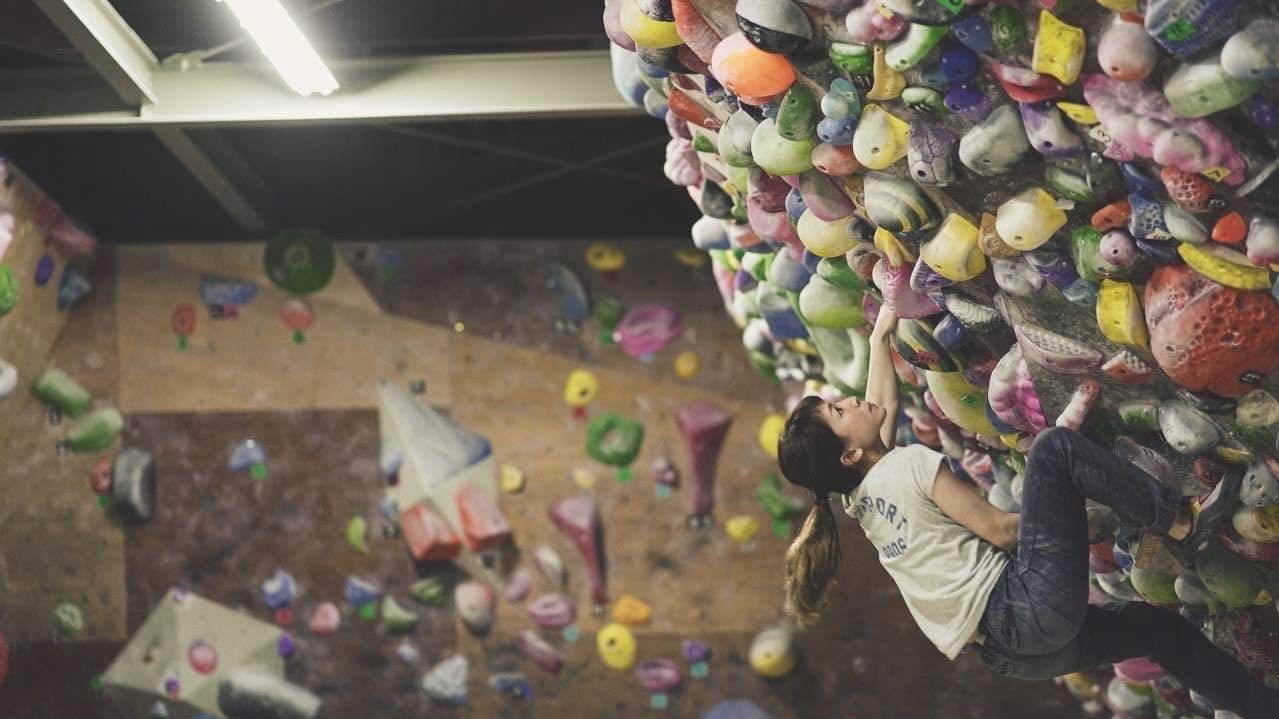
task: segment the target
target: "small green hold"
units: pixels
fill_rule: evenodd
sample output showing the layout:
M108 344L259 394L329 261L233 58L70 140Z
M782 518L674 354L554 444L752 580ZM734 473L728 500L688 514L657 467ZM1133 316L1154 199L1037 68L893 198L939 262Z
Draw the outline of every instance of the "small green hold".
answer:
M886 52L885 59L890 67L900 72L912 68L924 59L938 44L950 27L946 25L935 26L912 23L905 37L901 40L892 44Z
M805 140L813 136L820 115L818 103L809 89L801 83L795 83L785 93L779 106L776 122L778 134L787 139L796 141Z
M1048 165L1045 170L1045 180L1051 190L1056 194L1079 203L1094 203L1096 199L1085 178L1052 165Z
M617 473L617 481L621 483L629 483L633 478L633 474L630 466L620 467Z
M252 478L260 480L266 478L268 473L266 463L255 463L250 466L250 474Z
M1126 429L1147 432L1159 432L1158 412L1159 404L1156 400L1132 400L1120 403L1117 409L1120 419Z
M1231 424L1230 433L1233 437L1246 446L1254 450L1261 451L1268 450L1275 442L1275 432L1269 427L1249 427L1236 421Z
M774 535L783 539L789 538L791 531L791 523L789 519L775 518L771 523L771 528Z
M103 690L104 684L101 674L95 674L90 679L89 685L92 690L96 692L99 692Z
M110 447L123 429L123 418L119 411L112 407L100 407L73 424L67 435L67 445L70 450L77 452L96 452Z
M904 89L901 96L902 102L912 109L927 111L938 116L945 115L948 111L945 105L943 96L938 90L926 87L912 86Z
M370 551L366 541L367 521L361 516L357 515L352 517L348 522L345 529L344 535L347 542L352 548L361 553L367 555Z
M90 394L64 371L56 368L50 368L45 371L33 386L33 393L43 402L58 408L65 414L72 417L77 417L85 413L91 405L92 399Z
M1021 12L1011 5L1000 4L993 7L990 13L989 19L993 38L1000 49L1005 51L1012 50L1025 41L1028 34L1025 20Z
M1073 230L1070 236L1072 253L1078 274L1086 280L1093 283L1098 283L1102 273L1111 267L1100 255L1099 250L1102 234L1090 226L1082 226Z
M427 577L413 583L409 589L409 593L416 601L429 606L440 606L447 600L448 590L447 582L439 577Z
M711 153L715 153L716 149L715 145L708 136L700 132L696 132L693 137L693 148L698 152Z
M372 620L376 618L378 612L376 602L370 602L361 606L358 611L360 617L365 620Z
M416 626L419 619L418 614L403 607L388 594L382 601L382 614L383 624L387 632L391 634L403 634L408 632Z
M6 314L16 306L19 296L19 282L11 266L4 264L0 264L0 316Z
M110 506L110 501L108 497L104 495L97 495L96 499L96 503L99 508L105 509Z
M706 678L709 674L709 666L707 662L695 662L690 667L690 676L696 679L701 679Z
M82 610L77 606L69 602L62 602L56 606L53 612L53 622L55 630L64 637L74 637L83 631L85 622Z
M832 42L829 47L828 53L831 60L838 69L851 75L870 75L873 70L873 55L871 49L864 45L848 43Z

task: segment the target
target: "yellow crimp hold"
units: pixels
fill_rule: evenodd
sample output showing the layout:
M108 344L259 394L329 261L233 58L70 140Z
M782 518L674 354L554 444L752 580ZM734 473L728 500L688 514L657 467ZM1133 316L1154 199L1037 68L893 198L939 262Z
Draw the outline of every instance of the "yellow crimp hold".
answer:
M874 245L884 253L886 259L892 267L897 267L906 263L913 263L915 259L913 255L900 241L895 235L879 226L874 235Z
M1078 124L1090 126L1099 124L1099 119L1095 112L1090 106L1086 104L1062 101L1057 103L1058 108L1070 119Z
M783 343L788 349L801 354L812 356L818 356L818 352L811 342L803 338L796 338L787 340Z
M1215 166L1204 169L1201 174L1210 179L1216 182L1220 182L1230 175L1231 171L1227 168L1219 166Z
M700 369L700 358L695 352L689 351L685 351L678 354L674 361L674 369L677 375L683 379L691 379L699 373Z
M515 466L509 464L505 464L500 467L499 474L499 483L502 491L509 494L513 494L521 492L525 485L525 476L522 470Z
M659 49L678 46L684 42L677 32L675 21L661 21L650 18L640 10L635 0L623 0L620 10L620 21L622 28L638 46Z
M770 414L762 421L757 437L760 447L771 457L775 459L778 457L778 443L785 424L785 417L779 414Z
M1096 309L1097 322L1102 333L1111 342L1145 348L1149 346L1149 336L1141 305L1135 289L1131 283L1106 278L1102 280L1098 294Z
M626 254L620 247L604 242L597 242L586 249L586 264L590 265L591 269L600 272L611 272L622 269L622 266L626 264Z
M749 515L739 515L731 518L725 523L725 531L733 540L742 543L749 541L757 532L759 528L759 523L755 518Z
M1244 290L1261 290L1269 288L1269 271L1265 268L1252 265L1244 255L1221 246L1202 246L1183 242L1178 246L1178 251L1183 260L1193 269L1208 278L1228 287Z
M868 104L864 110L854 134L853 143L853 150L856 160L866 168L872 170L883 170L906 156L909 138L909 124L876 104Z
M1018 446L1020 435L1014 432L1015 433L1007 433L998 435L1003 444L1010 449L1016 450Z
M952 213L947 216L935 236L920 247L920 258L940 275L956 282L967 281L981 274L987 267L986 257L981 252L978 246L979 228L960 215Z
M682 248L673 252L674 259L682 265L694 268L702 267L706 264L708 257L706 253L700 250L689 248Z
M874 81L871 88L865 96L867 100L879 101L892 100L900 97L906 86L906 79L904 75L891 67L886 61L886 50L883 44L876 44L874 48L873 73Z
M619 622L630 625L646 624L650 621L652 614L652 609L647 603L632 595L622 595L615 603L612 612L612 618Z
M1067 85L1075 83L1082 69L1086 46L1086 39L1084 30L1061 21L1045 9L1040 15L1038 29L1033 50L1032 67L1034 71L1051 75Z

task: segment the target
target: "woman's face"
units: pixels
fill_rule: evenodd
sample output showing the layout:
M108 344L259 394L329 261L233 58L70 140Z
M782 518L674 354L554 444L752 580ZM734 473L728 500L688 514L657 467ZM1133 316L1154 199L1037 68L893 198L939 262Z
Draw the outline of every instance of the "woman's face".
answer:
M868 449L878 444L881 427L886 415L886 410L879 406L854 397L849 397L838 401L825 403L821 411L831 428L844 442L848 450Z

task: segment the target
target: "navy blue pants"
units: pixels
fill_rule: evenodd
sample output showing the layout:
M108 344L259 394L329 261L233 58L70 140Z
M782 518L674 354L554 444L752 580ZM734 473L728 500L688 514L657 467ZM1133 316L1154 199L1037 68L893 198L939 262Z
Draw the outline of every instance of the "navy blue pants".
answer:
M1168 531L1183 500L1179 493L1074 431L1054 427L1040 434L1030 453L1025 472L1019 542L1013 559L991 593L980 627L986 638L981 654L984 662L997 674L1028 679L1045 679L1134 657L1146 657L1164 667L1184 684L1210 699L1218 709L1227 709L1249 719L1279 718L1279 693L1251 676L1231 655L1218 648L1178 614L1137 601L1112 611L1088 605L1088 533L1085 498L1110 506L1124 524Z

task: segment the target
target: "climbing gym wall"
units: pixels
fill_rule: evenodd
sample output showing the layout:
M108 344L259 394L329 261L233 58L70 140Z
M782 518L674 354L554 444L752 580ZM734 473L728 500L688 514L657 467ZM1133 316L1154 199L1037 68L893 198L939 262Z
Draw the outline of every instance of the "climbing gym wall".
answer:
M810 379L810 392L858 394L865 384L865 333L882 306L902 318L892 340L898 372L911 397L898 439L937 447L1002 510L1018 511L1025 454L1037 433L1052 425L1078 428L1189 497L1206 495L1226 476L1243 476L1233 520L1188 556L1156 534L1123 526L1105 507L1090 508L1092 603L1146 602L1177 609L1272 685L1279 669L1279 616L1275 611L1279 469L1276 452L1279 291L1279 116L1274 93L1279 64L1274 4L1241 0L953 0L671 0L609 0L603 14L619 93L664 122L670 136L663 171L704 213L692 228L693 243L709 255L724 302L753 363ZM1134 660L1063 678L1088 711L1137 716L1210 713L1211 707L1148 660Z

